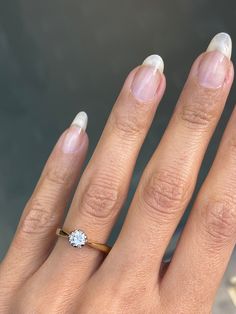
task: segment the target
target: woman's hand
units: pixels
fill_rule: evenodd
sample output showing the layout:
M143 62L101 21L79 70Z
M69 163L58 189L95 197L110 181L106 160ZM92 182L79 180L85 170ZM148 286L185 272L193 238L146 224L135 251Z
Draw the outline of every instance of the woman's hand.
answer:
M33 194L26 206L11 246L0 268L0 312L13 314L50 313L184 313L210 313L216 292L235 244L236 236L236 110L232 114L211 169L200 191L169 266L163 265L162 260L168 244L191 198L205 152L222 112L233 81L233 66L230 60L231 52L231 41L228 35L221 33L214 38L206 52L199 56L194 63L171 120L159 145L145 169L135 194L122 230L113 248L107 256L97 250L86 245L81 249L72 247L66 239L56 237L56 228L62 224L63 214L78 179L88 146L88 138L86 133L87 115L81 112L72 125L60 138L49 159ZM62 229L70 231L81 229L94 241L100 243L106 242L120 210L126 198L137 157L165 89L162 58L152 55L145 62L130 73L112 111L100 140L92 157L81 177Z

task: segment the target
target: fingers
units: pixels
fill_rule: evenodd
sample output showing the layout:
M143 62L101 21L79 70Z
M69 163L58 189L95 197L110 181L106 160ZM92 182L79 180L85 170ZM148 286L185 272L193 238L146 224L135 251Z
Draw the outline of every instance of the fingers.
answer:
M236 199L235 195L236 187L236 181L235 177L236 171L236 111L235 108L222 140L218 153L208 176L200 191L186 226L163 283L163 292L170 299L180 302L180 298L191 310L191 313L199 313L199 303L207 314L209 312L221 279L224 273L236 241ZM180 291L188 292L180 296ZM190 305L189 295L193 296Z
M160 144L146 168L136 192L123 228L114 248L108 258L114 260L109 262L112 266L122 255L125 259L120 259L124 267L124 272L128 269L133 273L137 273L137 268L143 267L148 268L149 279L156 282L153 272L157 271L167 246L174 231L191 197L195 184L200 166L208 144L222 111L232 83L233 75L232 65L230 61L231 41L229 37L221 34L215 37L208 50L195 61L186 84L178 102L177 107ZM133 265L131 267L127 266L127 262ZM221 53L227 51L227 56ZM216 50L212 51L213 46ZM121 268L120 263L117 267Z
M86 232L88 237L96 242L105 243L126 197L131 178L138 154L151 124L158 104L164 92L165 86L165 79L162 73L164 65L162 59L158 56L151 56L145 60L144 64L132 71L129 75L117 100L105 127L104 131L93 155L81 179L63 228L69 231L76 229L81 229ZM91 271L95 268L102 255L97 251L91 248L85 247L80 251L70 247L68 243L65 239L59 239L58 243L53 252L51 258L54 261L60 258L61 262L61 267L59 271L64 267L63 260L67 265L70 261L75 264L74 271L79 272L81 277L84 273L87 277ZM86 267L86 272L81 273L81 267Z
M87 116L84 112L80 112L77 116L72 125L68 130L63 133L55 147L43 171L40 179L31 197L26 206L13 241L8 253L1 267L7 265L4 275L14 276L14 281L17 282L28 276L40 266L48 255L55 241L55 231L59 223L60 224L71 193L76 183L86 154L88 143L88 139L85 131L87 123Z

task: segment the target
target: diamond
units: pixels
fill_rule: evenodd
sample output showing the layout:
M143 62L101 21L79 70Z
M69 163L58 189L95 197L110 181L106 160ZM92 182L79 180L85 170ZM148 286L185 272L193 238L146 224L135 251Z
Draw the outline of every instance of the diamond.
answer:
M81 230L76 230L72 232L69 235L68 239L70 244L74 247L82 248L86 243L87 241L87 237L85 233Z

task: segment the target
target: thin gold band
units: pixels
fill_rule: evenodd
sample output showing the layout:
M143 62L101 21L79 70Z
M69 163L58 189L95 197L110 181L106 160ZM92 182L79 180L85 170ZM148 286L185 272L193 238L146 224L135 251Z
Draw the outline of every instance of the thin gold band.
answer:
M108 254L112 248L108 246L109 245L98 243L93 241L87 240L86 245L90 247L98 250L106 254ZM56 231L56 234L61 237L68 238L70 234L70 233L60 228L59 227Z

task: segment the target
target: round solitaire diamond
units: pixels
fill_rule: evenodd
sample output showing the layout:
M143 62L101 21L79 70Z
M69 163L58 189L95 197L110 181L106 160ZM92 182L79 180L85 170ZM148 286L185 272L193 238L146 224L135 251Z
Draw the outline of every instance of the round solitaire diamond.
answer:
M85 233L83 231L79 230L74 230L76 231L71 232L69 235L68 239L70 244L74 247L82 248L86 243L87 241L87 237Z

